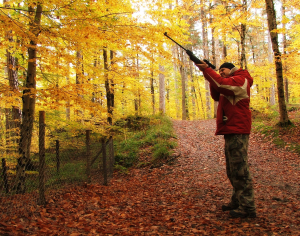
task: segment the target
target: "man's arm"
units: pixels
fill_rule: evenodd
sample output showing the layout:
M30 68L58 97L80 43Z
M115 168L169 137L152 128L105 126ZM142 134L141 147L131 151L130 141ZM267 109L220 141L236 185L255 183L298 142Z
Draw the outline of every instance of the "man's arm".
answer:
M214 99L212 100L219 101L220 94L217 90L213 88L213 87L210 83L210 89L211 97Z
M244 85L246 79L239 76L233 76L226 78L221 77L220 75L210 68L209 69L208 65L203 62L205 64L196 64L196 65L203 73L204 77L208 80L210 84L218 93L223 94L229 96L234 96L236 92L237 93L241 93L242 86Z

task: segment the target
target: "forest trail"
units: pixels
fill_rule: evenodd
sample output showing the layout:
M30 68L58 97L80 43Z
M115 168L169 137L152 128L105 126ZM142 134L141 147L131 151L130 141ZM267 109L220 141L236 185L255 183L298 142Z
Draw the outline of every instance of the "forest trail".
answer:
M38 208L38 212L29 216L17 218L14 222L0 223L0 231L6 235L156 235L296 235L300 235L300 159L298 155L278 148L269 142L262 141L262 137L257 134L251 134L249 148L249 163L254 183L257 212L257 219L231 219L227 212L221 212L221 205L227 203L231 194L231 187L226 175L223 149L224 143L223 136L215 136L215 119L205 121L173 121L179 144L175 154L179 156L174 164L152 169L148 168L132 169L128 175L116 175L111 181L109 186L95 185L78 186L53 194L47 206Z

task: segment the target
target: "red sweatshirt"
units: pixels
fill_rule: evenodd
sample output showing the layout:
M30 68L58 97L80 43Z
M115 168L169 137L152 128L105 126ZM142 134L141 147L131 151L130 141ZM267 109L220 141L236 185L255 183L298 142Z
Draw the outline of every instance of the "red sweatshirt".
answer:
M231 134L249 134L251 130L251 112L249 108L250 98L250 88L253 83L253 79L247 70L239 69L235 67L232 70L232 74L227 78L223 78L212 69L210 68L206 68L203 73L205 78L210 82L211 97L216 101L219 101L217 112L217 126L216 135Z

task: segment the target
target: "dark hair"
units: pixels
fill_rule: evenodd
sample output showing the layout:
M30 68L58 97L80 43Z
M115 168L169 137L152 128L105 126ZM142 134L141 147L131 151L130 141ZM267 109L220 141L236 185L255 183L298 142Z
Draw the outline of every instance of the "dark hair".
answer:
M224 63L220 66L219 70L223 68L227 68L231 70L231 69L235 67L232 63L226 62Z

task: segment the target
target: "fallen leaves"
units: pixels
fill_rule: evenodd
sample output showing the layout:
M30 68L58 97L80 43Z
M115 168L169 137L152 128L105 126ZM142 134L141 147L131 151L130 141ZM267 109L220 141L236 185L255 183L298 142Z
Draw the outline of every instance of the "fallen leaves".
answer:
M259 134L253 134L250 139L249 154L250 169L253 176L258 217L254 219L231 219L226 212L221 212L221 205L229 201L231 193L231 187L226 175L223 149L224 143L223 136L214 136L215 121L174 121L174 126L180 142L177 152L182 154L172 166L165 165L160 168L152 169L147 167L139 169L132 169L128 175L116 174L109 186L105 186L94 184L85 184L51 192L47 195L49 199L46 207L37 206L34 210L27 194L23 199L31 208L30 212L21 199L16 205L25 207L17 213L13 219L7 218L1 212L0 234L9 235L156 235L220 235L224 234L239 235L297 235L300 231L300 205L299 170L300 158L295 154L278 148L272 144L264 142ZM13 199L1 199L11 207Z

